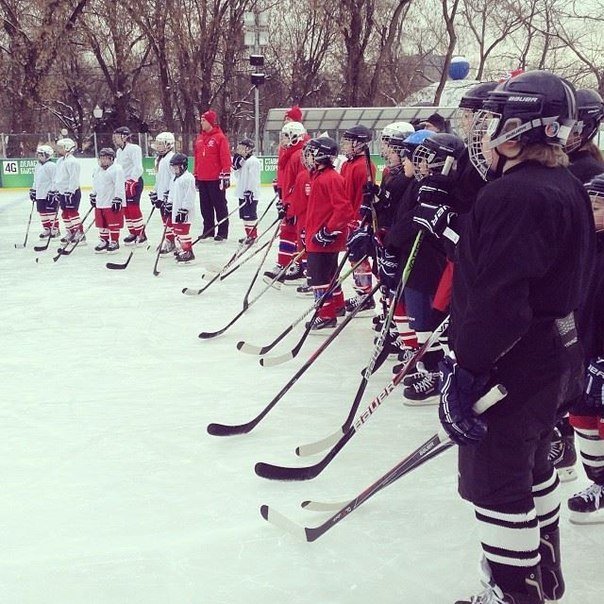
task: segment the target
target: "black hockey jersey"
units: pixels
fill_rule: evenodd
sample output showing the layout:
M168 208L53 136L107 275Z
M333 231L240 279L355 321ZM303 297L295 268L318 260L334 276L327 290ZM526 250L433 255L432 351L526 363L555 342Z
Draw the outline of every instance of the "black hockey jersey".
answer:
M458 245L453 285L451 342L460 365L477 374L488 373L498 359L507 352L534 327L541 323L550 323L578 309L590 278L594 255L595 229L588 197L580 183L565 168L547 168L535 162L524 162L513 167L500 178L484 186L468 216L466 227Z

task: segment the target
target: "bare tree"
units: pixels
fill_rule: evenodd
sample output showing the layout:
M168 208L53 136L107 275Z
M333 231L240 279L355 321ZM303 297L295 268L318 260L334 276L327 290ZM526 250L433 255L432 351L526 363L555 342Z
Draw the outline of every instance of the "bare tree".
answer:
M457 42L457 36L455 26L455 20L460 0L442 0L442 14L446 29L448 41L440 80L435 93L434 104L438 106L446 82L451 61Z

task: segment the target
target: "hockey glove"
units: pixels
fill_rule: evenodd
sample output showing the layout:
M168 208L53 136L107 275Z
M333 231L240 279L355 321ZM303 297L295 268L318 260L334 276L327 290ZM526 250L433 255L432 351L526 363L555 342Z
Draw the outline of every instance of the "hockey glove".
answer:
M352 262L356 262L367 256L371 255L373 250L373 238L369 226L362 226L352 231L347 241L347 245L349 252L349 257Z
M440 174L434 174L425 177L421 182L421 186L418 193L418 203L427 203L433 205L451 205L451 198L450 194L453 183L451 176L444 176Z
M175 217L175 222L181 224L186 222L187 220L188 214L188 210L184 209L179 209Z
M459 366L453 357L447 356L438 364L441 373L440 392L439 417L441 424L448 435L457 445L475 444L485 437L487 430L487 424L474 413L472 406L487 392L488 376L476 376Z
M162 207L162 211L166 214L171 214L172 212L173 206L172 202L165 198Z
M159 201L158 196L156 191L150 191L149 194L149 199L152 205L156 207L157 208L161 206L161 204Z
M341 231L329 231L324 225L313 237L312 239L314 243L322 247L326 247L334 243L339 235L341 234Z
M254 201L253 192L248 190L249 191L244 191L243 196L244 204L243 202L244 207L246 205L250 206L252 205Z
M272 182L273 189L276 194L277 194L280 200L281 197L281 189L276 178L274 178Z
M398 257L384 248L382 255L378 257L378 276L382 287L390 291L395 291L397 284L396 274L399 266Z
M112 203L111 208L114 213L117 213L121 210L122 206L122 201L121 199L116 197L112 201Z
M278 218L280 219L284 219L286 215L289 204L284 204L280 197L276 202L276 206L278 213Z
M582 416L604 416L604 357L600 357L591 360L586 371L586 380L585 393L580 402L574 405L571 409L572 414Z
M128 202L132 202L136 196L137 190L137 181L133 179L129 179L125 181L125 187L126 199Z
M220 190L225 191L230 187L230 173L228 172L221 172L219 176L219 188Z
M36 190L32 188L30 188L29 191L29 197L30 201L35 202L36 200Z
M445 237L455 244L459 241L459 236L454 227L457 215L449 206L443 205L434 205L423 201L414 211L413 222L417 224L420 228L438 239ZM423 188L421 186L420 195Z
M96 193L90 193L89 196L90 204L92 207L96 207L96 203L97 195Z
M239 170L243 165L245 161L245 160L242 155L238 154L240 153L236 153L233 155L232 162L232 166L234 170Z

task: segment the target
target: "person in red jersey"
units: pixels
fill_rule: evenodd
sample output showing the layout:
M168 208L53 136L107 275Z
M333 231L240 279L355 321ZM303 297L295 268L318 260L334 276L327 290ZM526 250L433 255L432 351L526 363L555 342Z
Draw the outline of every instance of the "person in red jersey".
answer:
M203 220L203 238L214 237L214 241L225 241L228 237L229 222L226 218L228 214L226 195L226 191L230 186L231 158L228 139L221 129L217 124L217 114L211 109L202 114L201 121L201 130L195 142L194 149L194 175L199 193L201 215Z
M311 176L311 184L306 216L306 246L308 254L307 267L310 283L317 301L323 297L327 296L319 311L309 327L312 333L329 333L337 324L337 313L344 305L341 287L329 292L330 285L336 274L338 262L338 253L345 248L347 226L353 216L352 206L345 193L344 181L334 168L334 162L338 153L337 143L329 137L320 137L309 141L308 152L314 164Z

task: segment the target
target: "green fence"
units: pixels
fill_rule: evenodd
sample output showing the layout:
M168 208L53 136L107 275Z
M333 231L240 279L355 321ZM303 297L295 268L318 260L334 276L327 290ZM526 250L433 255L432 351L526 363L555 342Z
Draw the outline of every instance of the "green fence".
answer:
M31 188L33 181L33 173L38 160L30 158L0 159L0 188ZM277 156L259 157L262 163L261 184L270 184L275 177L277 162ZM82 164L81 182L84 187L91 186L92 172L97 163L94 158L77 158ZM143 164L144 169L143 178L145 186L153 186L155 182L154 157L143 157ZM379 176L384 165L384 160L378 156L372 156L372 160L377 164ZM189 157L189 165L193 166L193 160Z

